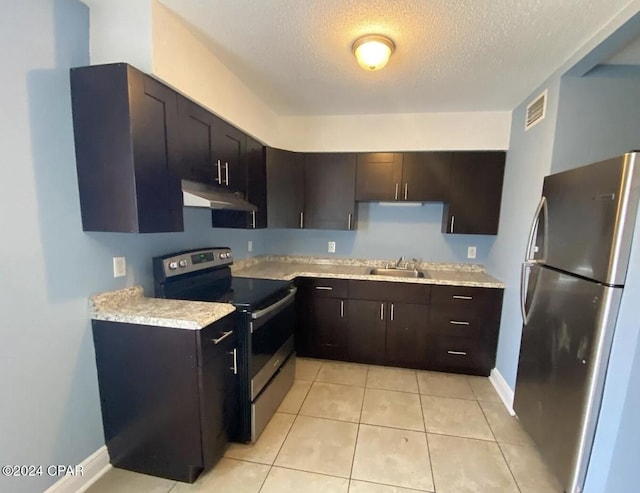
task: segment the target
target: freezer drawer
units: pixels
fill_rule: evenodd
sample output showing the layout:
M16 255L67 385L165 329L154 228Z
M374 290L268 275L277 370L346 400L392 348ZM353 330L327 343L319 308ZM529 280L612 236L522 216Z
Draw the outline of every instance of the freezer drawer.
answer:
M525 307L528 321L523 329L514 404L514 408L522 425L534 440L547 463L555 472L568 493L574 493L583 483L600 406L603 383L622 289L609 287L540 266L534 266L531 272Z

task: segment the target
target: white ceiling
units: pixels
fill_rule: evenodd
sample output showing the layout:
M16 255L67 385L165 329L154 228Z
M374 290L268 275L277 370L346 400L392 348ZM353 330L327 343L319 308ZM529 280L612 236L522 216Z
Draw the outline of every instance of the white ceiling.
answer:
M214 54L245 82L251 89L277 112L284 115L355 114L422 112L511 110L619 12L631 0L270 0L160 0L201 34ZM397 47L387 67L379 72L366 72L358 67L351 53L351 45L356 38L369 32L390 35Z

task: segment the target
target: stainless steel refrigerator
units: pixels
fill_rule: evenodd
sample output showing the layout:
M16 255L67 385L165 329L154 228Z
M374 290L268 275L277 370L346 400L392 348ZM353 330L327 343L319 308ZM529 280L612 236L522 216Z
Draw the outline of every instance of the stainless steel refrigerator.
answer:
M640 190L640 153L633 153L549 176L544 179L542 197L531 228L521 280L521 301L523 328L514 403L514 408L523 427L533 439L546 462L555 472L567 493L582 492L597 423L618 310L624 286Z

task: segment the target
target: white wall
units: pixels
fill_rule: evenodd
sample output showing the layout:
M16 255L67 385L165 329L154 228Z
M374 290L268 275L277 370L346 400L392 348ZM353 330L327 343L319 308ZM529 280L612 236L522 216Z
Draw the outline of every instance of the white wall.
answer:
M90 60L93 65L99 64L114 63L125 61L148 73L153 72L153 63L152 26L151 21L152 0L84 0L90 7Z
M459 113L429 113L373 115L354 115L303 117L282 116L279 120L281 139L285 148L298 151L382 151L439 150L504 150L508 148L511 117L511 112L463 112Z

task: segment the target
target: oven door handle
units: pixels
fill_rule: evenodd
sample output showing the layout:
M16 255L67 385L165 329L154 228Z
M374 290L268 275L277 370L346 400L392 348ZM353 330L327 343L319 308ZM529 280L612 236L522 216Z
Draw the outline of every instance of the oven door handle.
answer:
M280 309L284 305L288 304L295 296L297 289L296 287L292 287L289 292L289 294L277 302L264 309L253 312L251 315L252 320L256 320L264 317Z

